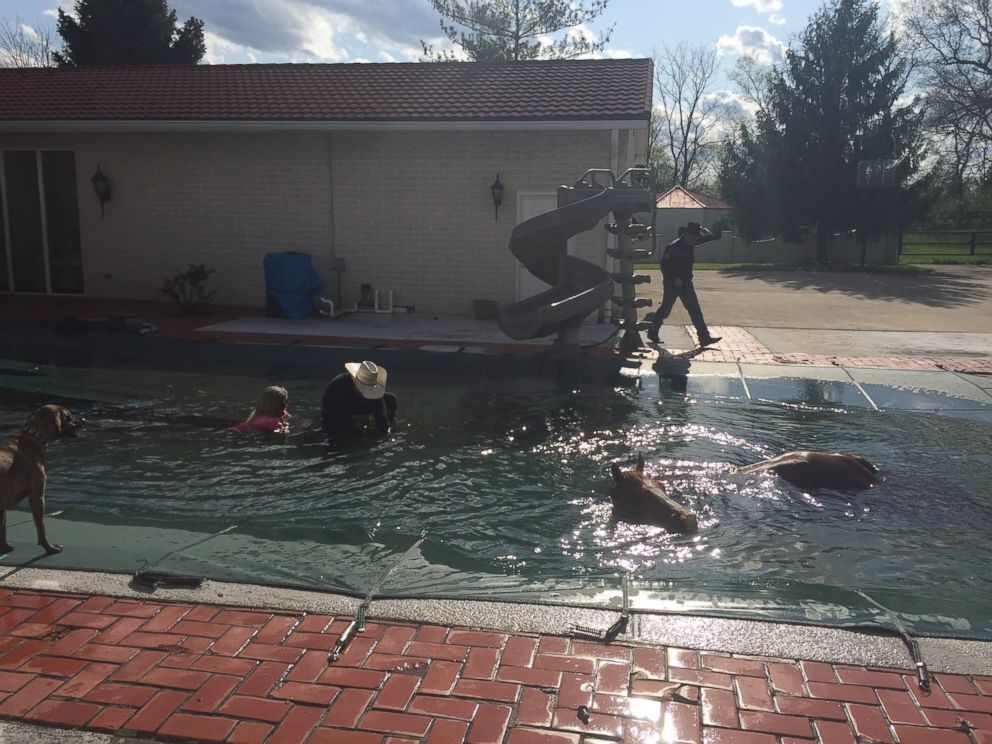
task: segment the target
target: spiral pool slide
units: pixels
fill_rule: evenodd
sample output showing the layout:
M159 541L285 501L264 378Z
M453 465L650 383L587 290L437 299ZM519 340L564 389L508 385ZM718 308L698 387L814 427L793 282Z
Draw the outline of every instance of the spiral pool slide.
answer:
M574 235L591 229L614 208L616 197L614 189L608 188L575 203L538 215L517 225L511 234L509 249L528 271L551 286L548 290L520 301L500 306L498 313L498 325L509 338L525 340L548 336L594 312L612 297L612 276L604 268L567 254L567 240Z

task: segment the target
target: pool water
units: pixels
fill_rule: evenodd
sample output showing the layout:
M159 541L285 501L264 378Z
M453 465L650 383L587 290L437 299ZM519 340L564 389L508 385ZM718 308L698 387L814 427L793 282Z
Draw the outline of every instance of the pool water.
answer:
M391 589L391 593L472 595L486 588L513 587L537 602L555 586L594 586L630 571L643 585L720 605L720 597L795 609L796 618L814 619L810 607L849 605L855 587L883 601L916 629L982 637L992 636L992 540L992 459L988 411L968 416L872 410L831 395L831 383L777 381L803 390L803 399L788 403L740 399L720 385L680 388L649 376L634 386L602 386L564 392L542 379L478 377L390 367L389 389L399 395L399 418L391 436L330 443L318 429L320 399L327 372L302 368L176 371L9 364L0 379L0 433L15 432L36 404L65 401L88 420L78 439L58 442L49 450L48 510L64 512L50 521L49 532L67 550L39 565L130 571L186 543L237 523L237 530L158 566L159 570L196 568L210 577L329 587L361 593L426 530L427 540ZM735 476L732 468L794 449L853 452L875 462L886 476L882 485L862 493L803 493L769 475ZM672 494L698 512L701 530L694 536L673 535L662 528L611 522L609 464L632 466L639 452ZM258 392L269 383L288 386L293 416L290 435L242 434L226 427L246 416ZM35 556L33 529L27 523L12 530L9 563Z

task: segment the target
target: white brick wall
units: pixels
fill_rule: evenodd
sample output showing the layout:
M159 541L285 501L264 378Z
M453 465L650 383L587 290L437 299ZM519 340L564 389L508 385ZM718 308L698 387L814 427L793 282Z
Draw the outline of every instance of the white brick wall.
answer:
M587 168L611 166L610 131L445 132L312 132L234 133L0 134L0 149L66 149L75 151L86 296L156 300L164 277L192 262L214 267L215 302L261 306L264 302L263 256L269 251L288 250L310 252L332 295L335 290L329 266L333 252L348 261L342 287L347 305L357 300L360 283L396 290L396 303L416 306L418 312L470 314L472 298L513 301L515 265L507 247L518 190L554 192L560 183L571 183ZM577 255L603 264L606 231L595 230L577 237ZM98 163L113 183L113 198L102 217L89 180ZM506 188L498 221L494 221L489 186L498 172ZM633 150L621 136L621 162Z

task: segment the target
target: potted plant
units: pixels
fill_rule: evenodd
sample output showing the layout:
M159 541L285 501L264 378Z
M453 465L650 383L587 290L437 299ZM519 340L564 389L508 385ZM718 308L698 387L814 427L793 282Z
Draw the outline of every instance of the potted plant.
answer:
M159 291L164 295L169 297L179 305L182 314L186 315L205 314L216 290L207 291L205 284L208 278L214 273L214 269L207 267L203 264L198 265L190 263L187 270L179 270L170 277L166 277L162 286Z

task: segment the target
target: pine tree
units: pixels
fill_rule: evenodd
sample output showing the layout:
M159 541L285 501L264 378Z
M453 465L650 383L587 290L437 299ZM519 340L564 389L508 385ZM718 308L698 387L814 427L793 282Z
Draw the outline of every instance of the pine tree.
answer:
M601 51L609 41L612 26L598 39L588 38L576 28L592 21L603 13L609 0L588 0L567 0L431 0L433 7L442 17L440 25L445 36L472 61L512 61L542 59L568 59ZM425 57L430 61L453 61L460 58L450 50L435 51L427 41L421 41ZM559 34L557 41L546 41Z
M919 197L922 186L914 180L919 168L919 115L909 103L900 103L906 84L906 61L900 55L895 38L881 27L876 3L871 0L832 0L815 15L802 35L798 49L788 50L784 63L772 72L766 110L758 113L754 136L737 144L745 149L724 164L731 171L730 190L742 193L762 189L775 203L764 207L764 219L774 221L784 237L797 240L804 228L816 228L818 263L828 263L830 237L839 230L857 228L864 236L892 228L905 216L904 204ZM896 163L897 189L875 192L859 189L857 181L858 163L870 159L886 159ZM760 161L751 175L741 169Z
M52 55L59 66L79 66L133 64L197 64L206 52L203 30L203 22L192 17L179 27L175 10L169 10L166 0L76 0L74 8L75 18L59 8L57 29L64 42L64 48Z

